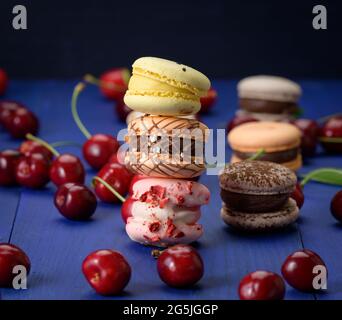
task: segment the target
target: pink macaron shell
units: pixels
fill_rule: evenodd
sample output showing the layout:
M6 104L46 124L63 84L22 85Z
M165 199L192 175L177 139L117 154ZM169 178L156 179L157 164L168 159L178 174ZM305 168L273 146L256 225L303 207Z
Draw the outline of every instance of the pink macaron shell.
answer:
M208 203L210 198L210 192L207 187L197 182L185 180L177 179L149 178L138 180L133 186L133 199L140 199L142 195L150 191L152 187L160 187L165 188L165 198L168 198L168 201L175 205L180 205L188 207L200 206Z

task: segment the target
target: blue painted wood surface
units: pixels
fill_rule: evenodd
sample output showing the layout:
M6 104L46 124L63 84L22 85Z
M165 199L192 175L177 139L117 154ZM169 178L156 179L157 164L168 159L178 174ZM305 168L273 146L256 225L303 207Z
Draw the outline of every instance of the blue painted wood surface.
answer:
M217 177L203 175L200 180L212 191L211 203L203 208L201 221L206 229L197 246L204 260L206 272L201 282L195 288L183 290L169 288L161 282L156 271L156 261L150 256L151 248L131 242L125 232L120 213L120 206L99 203L98 210L90 222L71 222L60 216L53 204L54 186L50 183L46 189L34 191L22 188L0 189L0 242L8 241L23 248L31 258L32 267L27 290L19 291L8 289L0 289L0 299L103 299L91 290L81 272L81 264L86 255L92 251L103 248L110 248L121 251L127 258L133 269L132 278L124 294L114 299L237 299L237 287L240 280L246 273L260 269L266 269L279 273L282 262L292 251L305 247L318 252L325 260L329 270L328 292L318 295L304 294L288 287L286 299L342 299L342 260L341 256L342 226L336 223L329 211L330 199L340 188L310 182L305 188L306 199L299 221L293 227L279 233L249 236L235 232L224 225L219 216L221 204ZM13 81L6 97L21 101L38 114L41 121L41 137L49 141L65 140L84 141L83 137L73 122L70 111L70 98L76 81ZM305 117L314 118L342 111L342 81L300 81L304 91L301 104L305 111ZM80 95L79 111L83 120L90 132L115 134L125 125L118 121L113 111L113 103L102 99L96 87L90 87ZM214 81L213 86L218 90L219 100L212 113L201 119L211 128L224 128L236 109L236 81ZM307 172L316 168L325 166L342 167L342 157L320 154L306 163L301 172ZM0 149L17 147L19 142L11 140L6 133L0 131ZM80 155L80 149L65 146L62 151L70 151ZM88 168L87 182L95 172ZM227 162L231 152L227 149Z

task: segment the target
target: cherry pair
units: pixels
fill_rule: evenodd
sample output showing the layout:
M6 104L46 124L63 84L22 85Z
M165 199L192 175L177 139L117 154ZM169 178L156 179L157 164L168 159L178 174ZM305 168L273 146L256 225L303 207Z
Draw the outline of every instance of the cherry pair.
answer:
M295 252L288 256L281 268L282 275L289 285L298 290L305 292L311 292L315 290L314 283L314 279L316 275L314 268L317 266L321 268L326 268L325 264L319 255L307 249L303 249ZM282 300L285 295L285 283L281 276L272 272L262 270L258 270L247 275L242 279L239 285L238 292L241 300Z
M49 179L57 186L70 182L79 183L83 183L85 179L85 170L79 158L71 154L61 154L53 147L44 141L28 133L27 138L36 142L49 151L49 153L45 151L42 153L35 153L38 151L33 151L34 149L27 153L23 159L19 161L17 168L22 176L21 184L30 187L43 187L43 182L47 183ZM51 153L55 158L51 163ZM35 180L40 181L41 184L35 182ZM47 156L43 156L46 152Z
M102 295L117 295L125 288L129 281L131 276L131 267L123 255L117 251L109 250L98 250L88 255L83 262L82 269L84 275L90 285L94 288L96 292ZM202 278L204 270L202 260L198 252L192 247L188 245L176 245L162 251L157 260L157 270L161 280L170 286L175 287L186 287L194 285Z

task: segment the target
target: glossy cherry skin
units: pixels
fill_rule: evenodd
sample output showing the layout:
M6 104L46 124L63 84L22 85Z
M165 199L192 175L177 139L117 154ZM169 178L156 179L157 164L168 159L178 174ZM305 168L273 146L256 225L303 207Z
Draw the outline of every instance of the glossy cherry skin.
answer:
M132 194L133 192L133 188L134 184L140 180L144 179L149 178L148 176L138 175L134 175L130 182L129 190L129 194Z
M83 262L82 269L84 275L88 282L94 289L97 293L106 296L120 294L127 285L131 277L131 267L123 255L119 252L107 249L108 250L98 250L88 255Z
M314 290L313 285L313 280L317 274L313 274L313 270L316 265L325 266L324 262L319 255L312 251L307 249L303 249L295 252L288 256L284 263L283 263L281 271L283 276L287 283L297 290L305 292L309 292Z
M125 224L127 223L128 218L132 216L132 206L135 201L130 195L129 197L127 197L125 201L122 205L121 210L121 216Z
M127 193L132 176L130 172L123 166L119 164L113 163L108 163L100 170L97 176L101 178L111 186L118 192L123 196ZM95 180L95 192L98 197L104 202L111 203L117 203L121 201L101 183Z
M122 149L119 148L117 152L112 155L109 160L108 163L116 163L125 166L125 158L126 150Z
M75 183L67 183L60 186L56 192L54 198L54 203L56 207L63 216L69 219L74 220L86 220L90 218L94 213L96 209L97 205L97 200L93 192L83 184Z
M101 93L107 98L113 100L122 100L126 91L128 87L128 83L130 76L128 69L124 68L120 68L116 69L111 69L103 73L100 77L101 84L100 89Z
M303 190L299 183L297 183L295 189L290 196L291 198L295 200L299 209L301 209L304 203L304 195Z
M19 148L20 153L21 153L26 156L30 155L34 153L39 153L43 155L45 157L50 160L52 160L53 156L52 152L42 145L35 141L27 140L23 142L22 142Z
M50 178L53 183L57 186L70 182L79 183L83 184L85 179L85 171L82 163L79 158L71 154L66 153L59 156L53 161L50 170Z
M342 190L338 192L337 192L333 198L331 202L330 209L332 214L338 221L342 222Z
M7 100L3 100L5 101L0 101L0 124L4 126L6 126L7 123L10 123L11 119L15 113L16 110L21 108L25 109L25 107L20 103L15 101Z
M19 138L17 139L25 138L26 134L30 133L36 135L39 129L39 122L37 118L34 113L28 110L23 108L18 108L20 109L15 110L13 114L10 118L5 124L5 128L6 128L13 138Z
M258 270L247 275L242 279L239 285L238 291L240 300L282 300L285 295L285 284L282 278L278 274L271 272L262 270Z
M120 145L116 138L112 136L104 134L96 134L89 139L85 142L82 149L84 157L91 167L95 169L99 169L103 167L109 160L112 155L117 151Z
M0 69L0 95L3 95L5 92L7 88L8 82L8 78L7 74L4 69Z
M323 126L320 131L320 136L323 137L337 137L342 138L342 116L336 116L331 118L323 125ZM342 153L342 143L330 142L324 142L320 141L324 149L329 152L336 153Z
M22 157L19 161L16 168L16 179L17 183L23 186L30 188L41 188L45 186L49 182L49 178L50 160L45 157L39 153L34 153L29 155Z
M200 113L205 113L209 111L214 105L217 99L217 92L215 89L211 88L210 88L207 93L207 95L200 98L201 106Z
M132 110L122 101L124 100L119 100L115 105L115 112L120 120L120 121L125 122L128 115Z
M197 250L192 247L188 245L183 244L179 244L163 250L157 261L157 267L158 273L162 281L168 285L174 287L186 287L191 286L198 282L202 278L204 271L204 267L202 259Z
M258 121L258 120L252 117L248 116L237 116L239 117L235 117L230 121L228 122L227 127L227 133L231 131L234 128L240 125L245 123Z
M303 156L311 156L315 155L316 151L316 147L318 142L319 127L316 121L308 119L297 119L290 122L295 125L302 133L301 144L301 151Z
M0 287L12 287L14 277L18 275L13 273L13 267L20 265L25 267L27 274L29 274L31 266L30 260L23 250L16 246L12 244L6 243L0 243Z
M6 186L15 185L16 183L16 167L20 159L21 155L18 151L14 150L6 150L1 152L0 153L0 186Z

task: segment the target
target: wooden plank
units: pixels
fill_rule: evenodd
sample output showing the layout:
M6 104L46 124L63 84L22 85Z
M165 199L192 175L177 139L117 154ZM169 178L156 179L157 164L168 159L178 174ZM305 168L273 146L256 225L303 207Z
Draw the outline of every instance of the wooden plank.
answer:
M320 221L310 222L311 209L315 208L324 201L326 206L329 197L319 190L321 196L316 196L316 190L312 195L315 201L308 198L303 210L302 217L298 225L283 232L256 236L247 236L232 231L224 225L219 216L220 202L217 176L203 176L200 180L213 192L210 204L203 208L201 221L205 227L205 234L197 245L205 263L206 273L199 285L189 290L170 289L160 281L156 272L155 260L150 256L151 249L131 242L124 231L120 215L120 207L116 206L100 204L91 222L70 222L59 215L52 203L54 187L50 185L46 190L39 191L23 190L11 241L23 247L32 260L32 273L29 280L29 290L19 292L7 289L2 291L2 298L7 299L102 299L89 288L80 271L82 261L87 254L94 250L102 248L112 248L123 252L129 261L133 269L132 279L125 293L117 299L237 299L237 287L240 280L246 273L259 269L267 269L279 273L281 264L289 253L302 247L301 234L305 245L322 246L322 256L335 266L336 270L340 265L338 261L329 259L336 254L336 248L329 245L324 246L326 236L319 236L320 245L314 241ZM22 94L28 102L34 103L42 123L42 137L50 141L71 139L80 142L84 139L73 123L69 110L69 101L75 82L36 81L25 87L25 83L20 83L18 89L22 88ZM79 107L82 118L91 132L115 133L125 125L117 123L112 113L112 104L99 97L96 88L91 88L82 94ZM223 127L235 110L236 103L235 82L218 81L213 84L219 91L220 99L213 113L202 118L210 128ZM313 299L313 295L300 293L288 288L286 299ZM310 223L315 223L315 231L310 238ZM331 283L339 279L334 271L331 275ZM336 94L337 83L331 83L333 89L332 95ZM327 158L332 164L336 164L336 158ZM94 172L88 168L88 181ZM317 158L317 162L313 166L321 165L321 158ZM79 154L79 150L68 148L68 150ZM330 298L330 292L323 297ZM314 186L308 185L307 191ZM329 94L330 84L326 88ZM227 149L227 161L230 153ZM318 114L311 110L312 115ZM305 104L311 101L303 100Z

